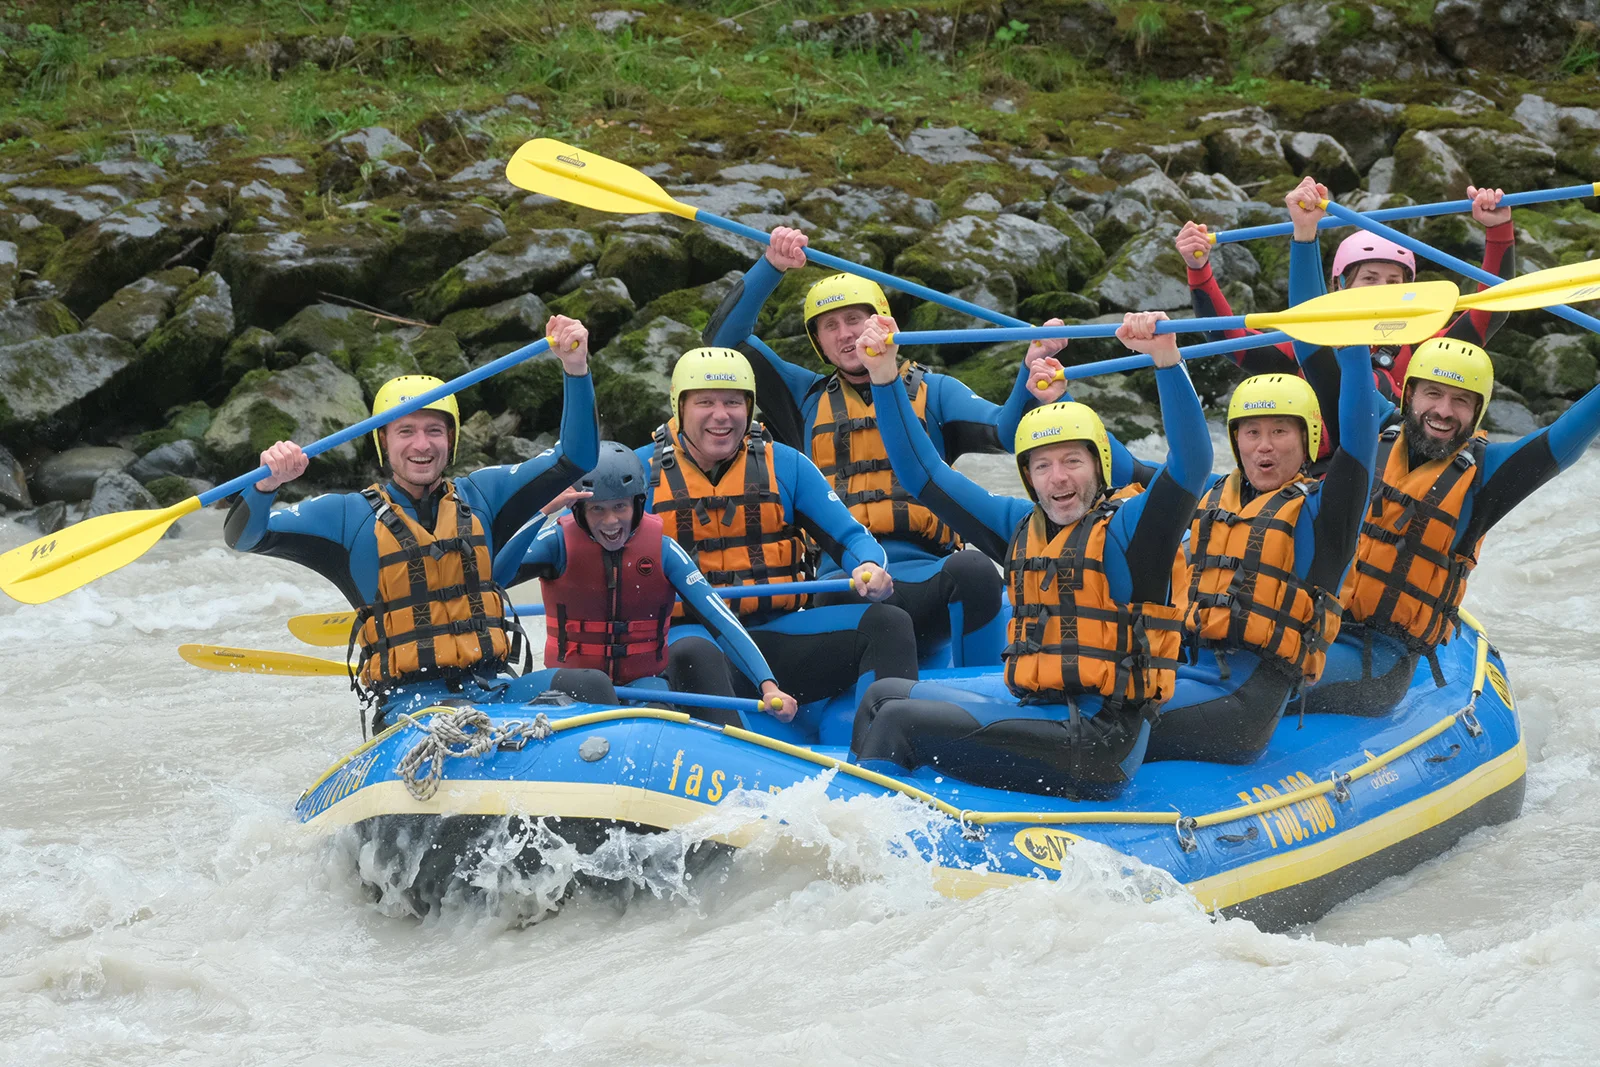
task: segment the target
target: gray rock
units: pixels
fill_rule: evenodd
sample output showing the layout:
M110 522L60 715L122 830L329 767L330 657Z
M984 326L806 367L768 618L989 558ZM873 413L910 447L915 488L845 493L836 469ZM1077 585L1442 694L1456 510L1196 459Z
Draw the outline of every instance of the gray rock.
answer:
M1589 391L1596 384L1597 362L1584 338L1565 334L1551 334L1538 338L1529 349L1519 380L1521 391L1531 398L1575 398Z
M1551 147L1530 136L1474 127L1438 129L1436 135L1452 148L1474 183L1482 187L1502 187L1509 190L1540 188L1550 183L1556 171L1556 154Z
M204 245L229 221L225 211L189 194L174 195L130 204L84 228L56 250L45 265L42 276L60 289L60 298L79 315L88 315L125 285L160 268L168 260L192 245Z
M1197 139L1151 146L1148 154L1159 164L1162 171L1169 175L1183 175L1203 168L1206 160L1206 150L1203 142Z
M339 139L337 143L357 162L382 161L392 157L415 152L415 148L386 128L379 126L372 126L357 131Z
M279 175L296 175L304 173L305 169L301 163L295 159L284 157L264 157L255 161L254 165L258 168Z
M994 214L998 214L1002 208L1001 202L988 192L979 192L971 195L961 205L963 211Z
M596 266L599 277L616 277L622 280L637 303L647 303L668 292L690 286L689 256L680 243L664 236L648 234L613 234L608 239Z
M996 217L964 216L946 221L924 240L903 252L896 262L896 270L919 278L946 291L975 283L997 272L1010 273L1023 292L1071 291L1103 258L1103 252L1091 237L1077 228L1063 212L1053 226L1008 213ZM1074 233L1063 233L1058 226L1068 226Z
M1409 130L1396 143L1394 157L1394 190L1423 203L1460 198L1470 180L1468 172L1451 146L1433 131Z
M401 213L402 235L395 251L391 275L393 287L402 290L425 286L449 268L505 239L509 235L499 211L476 203L463 203L454 205L410 204Z
M22 466L4 446L0 444L0 508L8 508L16 510L31 509L33 505Z
M303 446L366 418L369 410L359 382L322 356L310 356L298 365L279 372L258 371L245 376L216 413L203 441L225 468L247 469L258 461L259 453L279 440L291 440ZM312 460L313 476L336 479L350 479L360 470L357 444L347 443Z
M1345 193L1358 187L1361 177L1350 155L1336 139L1325 133L1297 132L1279 136L1286 158L1297 173L1314 175L1335 194Z
M0 241L0 310L10 304L14 300L19 267L18 245L9 241Z
M229 286L219 273L209 272L188 287L178 298L171 317L154 330L141 347L137 373L141 380L138 384L149 395L157 410L203 395L214 379L220 358L234 332L234 318Z
M323 298L324 292L373 303L389 295L386 279L393 248L389 234L375 225L363 222L345 222L313 233L289 231L279 233L225 234L219 240L209 268L221 274L231 288L235 315L241 324L275 327L287 319L295 310Z
M633 318L636 306L624 283L619 278L596 278L583 283L571 292L552 301L549 308L551 312L566 315L583 322L590 332L592 347L596 350L609 342L625 324ZM707 229L706 233L720 232Z
M756 182L766 180L782 181L799 179L807 176L805 172L796 168L780 166L764 163L737 165L721 169L716 176L722 181L743 181Z
M58 532L72 523L65 502L53 501L41 505L31 511L11 516L14 521L23 525L31 526L42 535Z
M1178 182L1179 187L1191 201L1195 198L1240 202L1250 200L1249 194L1233 182L1224 174L1208 174L1195 172L1186 175Z
M787 203L782 193L747 182L733 182L726 184L703 184L679 186L670 190L674 197L684 203L727 217L756 212L779 214L786 209Z
M1149 173L1161 171L1160 164L1148 154L1129 151L1118 148L1109 148L1103 152L1099 160L1099 170L1106 176L1124 182Z
M1056 167L1046 161L1025 156L1014 152L1008 158L1008 162L1018 169L1035 176L1050 180L1054 180L1057 176Z
M1392 156L1376 161L1366 175L1367 190L1370 194L1380 196L1392 193L1395 175L1395 162Z
M1148 172L1112 191L1111 196L1113 201L1130 198L1137 200L1156 212L1167 211L1181 218L1187 218L1192 210L1189 198L1179 186L1163 173L1158 170Z
M1260 65L1282 76L1302 81L1327 80L1347 85L1370 80L1400 80L1443 72L1448 68L1440 60L1427 35L1410 29L1391 11L1375 2L1353 2L1336 7L1319 0L1299 0L1278 7L1255 28L1261 42L1255 54ZM1333 26L1334 11L1343 11L1342 18L1359 20L1360 30L1353 35Z
M990 109L1003 114L1015 114L1017 110L1017 106L1014 100L1007 98L996 98L990 105Z
M273 334L259 327L248 327L230 342L222 357L220 372L223 381L230 389L246 372L267 367L276 353L277 341Z
M1156 224L1156 215L1140 200L1130 198L1115 200L1109 205L1096 223L1094 230L1094 239L1108 255L1113 255L1130 239L1138 234L1146 232Z
M142 278L123 287L84 321L84 328L98 330L123 339L134 345L141 345L170 315L180 292L198 279L198 273L191 268L176 268Z
M1539 428L1538 420L1534 417L1521 396L1498 382L1494 388L1494 394L1484 418L1483 428L1491 433L1499 433L1519 437L1532 433Z
M459 342L450 331L434 327L402 327L379 334L372 346L356 354L352 361L352 369L370 400L384 383L395 376L421 373L448 380L467 372L468 365Z
M1346 149L1358 170L1364 172L1378 160L1389 155L1403 128L1404 106L1397 104L1361 97L1338 103L1313 114L1304 121L1306 129L1331 135Z
M1221 127L1232 127L1258 125L1276 129L1275 119L1263 108L1253 105L1242 108L1203 114L1193 121L1195 126L1215 125Z
M1203 197L1192 197L1193 221L1207 225L1212 231L1237 228L1242 225L1240 217L1246 202L1227 199L1215 199Z
M643 11L607 10L588 13L589 17L598 32L608 35L612 35L625 26L629 26L645 16Z
M1288 175L1290 168L1283 152L1277 133L1263 124L1218 130L1205 138L1211 169L1221 172L1235 182L1242 183Z
M104 407L99 391L114 380L135 360L135 350L123 340L95 331L84 331L0 348L0 434L14 441L25 436L64 442L72 438L86 409L96 413Z
M123 472L107 472L94 482L84 518L92 518L117 512L159 508L158 502L138 481Z
M31 486L41 499L69 501L87 500L93 495L97 480L107 473L126 471L138 458L136 454L126 449L111 447L88 446L70 449L50 457L36 470Z
M1574 140L1574 135L1600 130L1600 112L1588 107L1559 107L1536 95L1524 93L1511 116L1524 127L1528 134L1552 146L1562 147Z
M522 197L525 193L509 182L505 176L506 160L489 159L471 165L450 176L446 181L454 198L469 199L475 196L485 196L503 207Z
M1103 273L1094 278L1083 291L1084 295L1096 300L1104 311L1168 310L1188 309L1191 301L1186 270L1173 244L1176 228L1168 226L1159 227L1128 240Z
M273 352L282 354L285 365L291 365L302 357L315 353L323 355L339 365L348 366L356 355L372 346L377 340L377 327L371 314L343 305L328 303L317 303L301 309L274 333Z
M235 194L235 211L238 216L277 221L294 220L298 216L291 206L287 193L257 178L242 187Z
M544 336L544 327L550 316L550 311L537 296L528 293L487 307L464 309L445 316L440 326L454 334L463 345L474 346L502 342L528 343Z
M71 234L91 223L102 218L126 202L127 197L112 186L94 185L70 190L20 185L12 185L9 190L11 197L45 222L58 227L66 234Z
M503 435L496 440L494 458L496 463L509 465L528 461L537 456L542 449L532 440L514 435Z
M578 268L597 260L600 252L593 238L583 230L557 229L510 236L454 266L413 300L413 306L423 317L434 320L459 307L491 304L523 293L548 291Z
M110 177L126 179L143 186L158 186L167 180L167 171L158 165L140 160L103 160L89 164L93 168Z
M904 151L908 154L936 165L948 165L960 163L987 163L995 161L992 156L977 150L981 145L981 141L975 133L959 127L921 128L914 130L907 136Z
M952 294L972 304L1015 317L1017 309L1017 287L1009 274L995 273L980 281L956 291ZM915 307L909 321L909 330L971 329L992 326L992 323L928 301ZM941 345L931 349L947 362L954 362L960 359L964 349L971 349L970 345ZM928 349L919 348L914 358L926 362Z
M79 328L76 316L57 300L48 299L19 304L0 310L0 347L19 344L33 340L55 337L74 332Z
M1439 106L1441 110L1449 111L1467 117L1498 111L1498 105L1491 99L1470 89L1460 89L1451 98Z
M1595 0L1440 0L1434 6L1431 23L1433 37L1440 51L1458 65L1515 74L1545 75L1568 55L1582 22L1600 22L1600 3Z
M202 470L201 458L195 442L190 440L180 440L159 446L138 459L126 468L127 473L142 485L163 476L198 476Z

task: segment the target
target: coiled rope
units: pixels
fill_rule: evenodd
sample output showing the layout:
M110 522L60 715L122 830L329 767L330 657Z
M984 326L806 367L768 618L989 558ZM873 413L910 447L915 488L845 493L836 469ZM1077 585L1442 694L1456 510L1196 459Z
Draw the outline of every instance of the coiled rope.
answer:
M532 721L510 720L494 725L485 711L473 706L448 714L434 714L424 723L407 715L401 716L424 735L400 761L395 772L403 781L411 795L420 802L431 799L437 791L445 760L452 758L478 758L497 748L519 749L529 740L545 740L554 732L546 715L542 711Z

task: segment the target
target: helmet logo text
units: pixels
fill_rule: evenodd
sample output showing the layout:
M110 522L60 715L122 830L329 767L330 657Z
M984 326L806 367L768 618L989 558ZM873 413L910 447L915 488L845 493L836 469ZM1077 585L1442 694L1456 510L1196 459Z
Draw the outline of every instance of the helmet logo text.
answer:
M1049 437L1059 436L1063 430L1059 427L1052 427L1034 431L1031 435L1031 440L1038 440Z
M1276 409L1276 400L1259 400L1246 402L1241 405L1243 410L1270 409Z
M815 306L819 307L845 300L847 295L842 293L820 298L816 302Z
M1432 370L1433 375L1450 379L1465 384L1466 381L1465 376L1460 373L1437 367L1433 367Z

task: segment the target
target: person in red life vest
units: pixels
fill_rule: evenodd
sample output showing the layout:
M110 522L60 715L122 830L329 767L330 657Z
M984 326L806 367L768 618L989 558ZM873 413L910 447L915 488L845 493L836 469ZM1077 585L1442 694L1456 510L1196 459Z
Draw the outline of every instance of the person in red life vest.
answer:
M579 321L556 315L545 324L553 355L563 370L564 403L558 444L530 460L450 478L445 473L454 459L461 419L455 396L448 396L393 421L373 434L380 464L388 468L389 478L360 492L325 494L274 510L277 489L305 474L309 461L299 444L280 440L260 455L270 475L238 495L225 523L225 540L232 549L298 562L332 581L358 611L350 642L360 661L353 683L372 713L374 730L400 715L450 697L483 700L516 699L521 693L508 669L521 645L522 630L491 573L494 550L595 462L599 436L593 385L588 369L588 333ZM385 382L373 399L375 415L444 384L435 376L407 375Z
M1357 231L1340 242L1326 283L1335 289L1409 283L1416 279L1417 265L1413 252L1364 231ZM1308 177L1285 197L1295 229L1290 261L1289 306L1325 294L1316 224L1325 213L1315 205L1327 197L1327 189ZM1212 271L1210 237L1207 226L1190 221L1180 230L1175 242L1186 266L1196 316L1227 316L1233 313ZM1472 217L1485 228L1483 270L1508 279L1515 276L1514 231L1510 207L1500 207L1503 190L1467 186L1466 196L1473 201ZM1375 382L1382 397L1396 402L1414 346L1374 346L1371 351ZM1437 335L1484 346L1504 322L1506 314L1467 310ZM1250 374L1301 373L1290 343L1273 348L1262 348L1234 354L1235 361ZM1324 408L1336 403L1336 386L1331 393L1317 389ZM1231 330L1209 338L1236 337L1255 331ZM1336 438L1324 438L1324 459Z
M508 585L539 578L546 610L545 671L529 675L531 686L565 691L604 703L616 699L607 684L628 685L663 676L670 690L733 696L734 688L728 667L730 660L759 691L763 701L777 700L782 706L772 714L785 723L796 715L796 701L779 688L765 658L680 545L664 535L661 517L644 512L649 479L637 454L616 441L601 442L599 464L547 508L552 511L570 503L571 512L553 520L534 520L506 544L496 562L496 575ZM686 637L668 645L667 636L677 597L697 614L716 643L700 637ZM737 712L689 708L694 716L728 725L744 725Z

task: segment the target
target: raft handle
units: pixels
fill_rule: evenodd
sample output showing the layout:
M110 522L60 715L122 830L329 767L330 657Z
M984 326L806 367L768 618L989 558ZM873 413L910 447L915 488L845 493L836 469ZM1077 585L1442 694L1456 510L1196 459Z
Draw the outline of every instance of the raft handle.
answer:
M1194 817L1180 816L1176 819L1175 826L1179 845L1184 853L1194 853L1198 848L1198 843L1194 831L1197 825L1197 821Z
M986 839L987 831L984 826L969 821L968 817L971 812L964 809L959 813L958 820L962 838L968 841L982 841Z
M1457 743L1451 745L1449 750L1446 754L1430 756L1425 759L1425 763L1434 764L1444 763L1457 757L1461 750L1461 745Z
M1340 803L1348 802L1351 797L1349 786L1352 779L1350 773L1334 772L1330 775L1334 799Z

